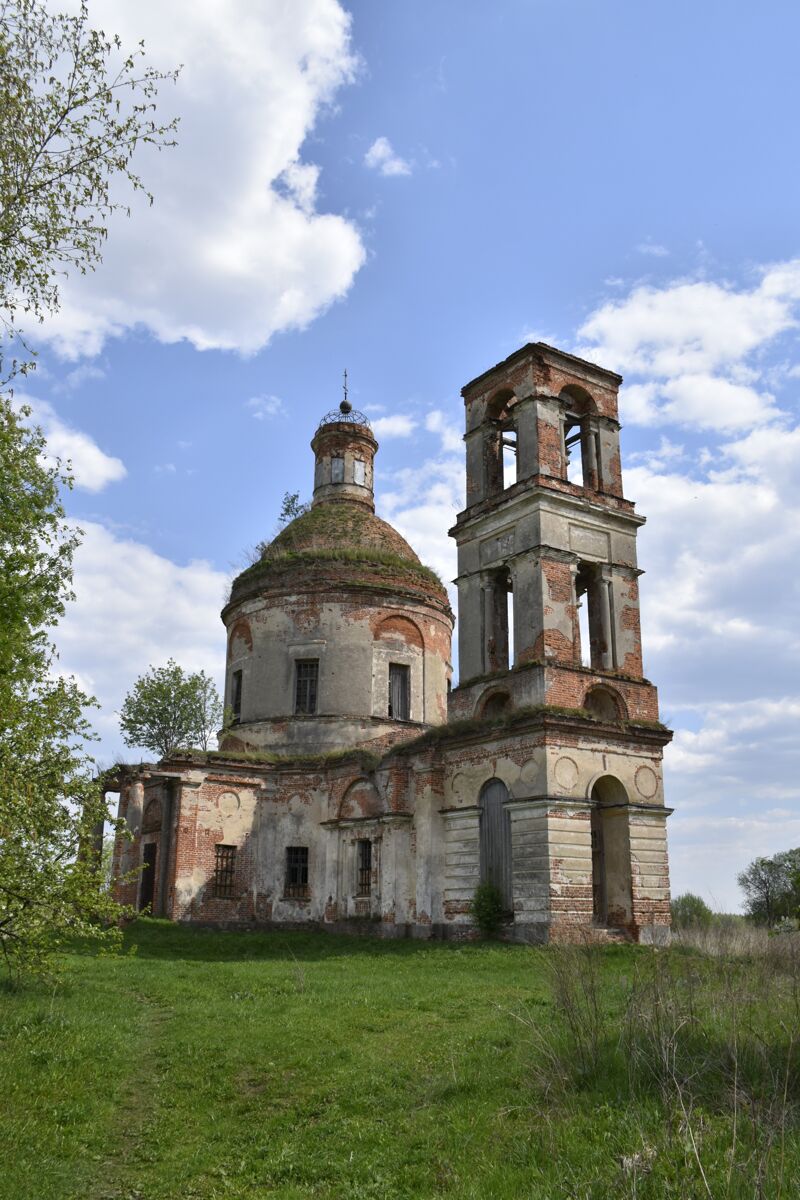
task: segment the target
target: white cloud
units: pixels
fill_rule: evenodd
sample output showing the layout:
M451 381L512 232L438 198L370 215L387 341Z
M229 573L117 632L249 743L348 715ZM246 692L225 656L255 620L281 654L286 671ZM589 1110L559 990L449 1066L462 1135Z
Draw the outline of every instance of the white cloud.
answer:
M392 414L384 417L380 417L370 423L376 436L386 439L393 438L402 438L410 436L416 427L416 421L407 414Z
M317 210L318 166L302 159L303 144L341 87L354 79L358 64L350 45L350 16L337 0L267 0L245 7L230 0L174 0L168 6L153 0L115 6L108 12L94 0L90 12L107 30L119 31L127 47L145 38L149 62L166 69L184 63L178 84L161 89L159 115L181 115L177 148L158 153L145 149L136 165L156 198L153 207L135 201L130 221L121 215L112 220L102 268L95 274L67 279L62 289L62 311L40 331L66 358L98 354L106 339L143 326L164 343L187 340L199 349L217 348L252 353L265 346L276 331L304 327L349 288L366 255L356 226L342 216Z
M463 437L461 425L449 420L445 413L440 410L432 410L425 416L425 427L427 431L439 434L441 439L442 450L451 453L461 453L463 449Z
M105 369L94 363L83 363L69 371L63 378L55 383L52 389L56 392L74 392L83 386L86 382L103 380L106 375Z
M255 419L262 420L271 418L278 415L282 415L285 411L283 402L281 398L273 395L260 395L249 398L245 405L252 410L251 414Z
M74 587L76 596L56 630L61 671L77 674L86 690L98 698L102 711L91 719L103 739L99 753L108 760L118 754L133 758L134 752L123 747L116 714L134 680L151 665L162 665L171 656L188 670L206 670L222 686L225 656L225 635L219 616L224 600L227 577L202 560L178 565L139 542L118 537L103 526L91 521L80 521L84 537L75 557Z
M376 139L369 148L365 155L364 160L365 165L371 169L377 170L382 176L406 176L412 174L412 167L410 163L395 153L387 137L381 136Z
M635 248L637 252L645 256L660 257L665 257L669 255L669 250L661 244L655 243L649 240L646 240L638 244Z
M52 462L59 460L64 464L70 464L76 487L91 492L99 492L109 484L123 479L127 473L125 466L119 458L105 454L88 434L74 429L61 419L49 403L18 392L15 399L15 408L26 406L31 409L31 420L43 429L47 444L46 459Z
M604 304L588 317L579 331L583 353L616 370L665 377L702 373L734 365L783 331L796 326L794 307L800 293L800 258L764 270L758 287L740 290L718 282L677 282L661 289L647 286L637 287L626 298Z
M730 909L741 903L734 877L759 853L772 853L800 841L800 818L788 822L782 813L787 803L797 804L800 751L796 732L800 706L800 635L797 628L798 597L795 566L800 558L800 425L785 341L798 330L800 259L764 267L755 286L738 287L712 279L636 289L590 314L580 332L585 356L633 376L620 393L623 422L641 426L638 451L623 460L625 491L649 519L640 539L642 618L646 671L660 686L662 714L677 730L665 757L667 800L677 808L671 826L673 890L693 890ZM659 444L646 445L646 427L659 427ZM702 431L703 445L683 433Z
M464 464L462 458L444 457L425 462L418 468L403 468L392 475L392 490L379 493L378 509L406 538L424 562L436 569L447 583L456 575L456 549L454 541L445 535L454 523L456 514L464 507ZM451 603L455 604L455 592L451 588Z

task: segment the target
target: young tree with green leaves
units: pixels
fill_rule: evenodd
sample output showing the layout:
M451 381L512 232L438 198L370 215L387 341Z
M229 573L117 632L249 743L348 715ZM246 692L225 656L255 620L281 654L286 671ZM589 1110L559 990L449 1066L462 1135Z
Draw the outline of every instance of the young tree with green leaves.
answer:
M223 706L214 683L204 672L187 673L171 658L164 667L152 667L136 681L131 691L126 696L120 711L120 724L126 745L143 747L166 758L179 749L197 746L207 749L212 736L223 723Z
M794 918L800 915L800 847L775 854L771 857L758 857L736 879L744 893L747 914L755 921L771 926L778 920L785 917Z
M15 411L9 395L0 395L0 958L12 972L45 967L64 940L75 935L113 938L120 908L100 884L97 857L89 848L97 825L108 816L88 749L91 733L83 711L91 702L72 680L60 678L50 634L71 595L72 561L80 533L65 517L61 492L72 485L68 470L48 462L42 431L27 426L28 410ZM131 163L135 152L145 142L160 147L171 144L175 122L159 123L154 106L159 83L176 75L141 67L142 45L129 54L117 40L89 27L86 3L74 14L55 13L40 0L0 0L0 381L6 383L33 364L13 359L26 323L36 322L59 309L58 277L71 269L83 273L98 266L110 214L123 203L115 188L122 179L135 190L145 190Z
M113 937L101 924L119 916L119 908L98 887L97 863L87 849L94 827L108 816L87 746L92 734L82 711L90 702L72 680L58 678L56 656L47 632L58 621L71 594L72 557L78 537L66 519L59 490L70 482L57 467L43 462L44 441L40 431L30 429L7 407L0 407L0 954L11 973L45 966L66 937L76 934Z
M155 114L159 85L177 77L178 71L162 72L142 65L143 44L128 52L118 39L91 27L85 0L75 14L55 13L41 0L0 0L0 314L8 340L18 336L25 320L39 321L59 307L58 276L72 269L84 274L98 265L111 214L124 206L119 183L152 199L133 165L134 154L146 143L160 148L174 144L175 120L161 122Z

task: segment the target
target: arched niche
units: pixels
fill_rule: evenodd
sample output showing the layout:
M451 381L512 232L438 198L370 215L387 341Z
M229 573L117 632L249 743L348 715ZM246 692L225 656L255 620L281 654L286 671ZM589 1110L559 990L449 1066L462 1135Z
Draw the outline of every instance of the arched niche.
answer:
M484 694L479 701L478 714L481 719L492 720L498 719L511 711L512 703L510 695L507 691L496 689Z
M162 826L162 807L159 798L153 798L146 805L144 811L141 829L142 833L151 833L160 831Z
M422 632L418 626L412 619L400 614L394 614L381 619L375 630L375 639L393 643L410 648L424 649L424 641Z
M239 618L232 627L229 634L228 653L229 660L234 660L252 652L253 646L252 630L249 621L245 618Z
M623 699L614 689L604 686L593 686L587 692L584 699L583 706L594 718L605 723L618 723L627 719L627 709Z
M501 779L494 777L484 783L479 794L480 852L480 880L497 888L502 897L504 907L511 912L513 905L511 828L510 816L505 806L510 797L508 789Z
M629 799L624 785L615 776L603 775L595 781L590 791L592 858L593 913L595 923L625 928L632 920L632 878L629 821Z
M371 780L363 777L350 782L340 802L338 815L340 819L360 819L381 816L385 810L385 806L375 785Z

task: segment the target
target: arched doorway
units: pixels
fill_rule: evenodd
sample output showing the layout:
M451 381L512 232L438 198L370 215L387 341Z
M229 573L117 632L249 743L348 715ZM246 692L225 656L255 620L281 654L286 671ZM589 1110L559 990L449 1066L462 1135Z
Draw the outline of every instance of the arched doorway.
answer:
M510 911L513 907L510 815L504 805L509 798L508 790L502 780L494 778L483 785L479 798L480 818L480 878L482 883L489 883L498 889L503 899L504 907Z
M624 786L614 776L604 776L597 780L592 789L590 798L592 802L591 819L593 910L594 921L601 925L626 926L632 921L632 882L629 825L629 802Z

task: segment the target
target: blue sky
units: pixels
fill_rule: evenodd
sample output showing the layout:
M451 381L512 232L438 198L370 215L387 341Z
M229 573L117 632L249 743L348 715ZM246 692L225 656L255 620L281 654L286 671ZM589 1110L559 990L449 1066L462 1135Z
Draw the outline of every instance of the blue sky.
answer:
M789 3L574 0L297 0L249 5L221 0L109 0L92 8L94 18L132 43L144 36L154 64L185 63L180 83L163 92L162 113L181 115L180 147L138 162L157 202L113 223L103 267L93 277L65 281L60 317L34 332L41 368L25 386L56 452L72 456L77 483L68 508L86 531L76 570L77 599L59 631L61 662L99 698L103 757L124 752L114 712L137 674L168 657L221 674L225 643L218 615L228 579L254 544L273 533L282 494L311 489L310 437L321 414L338 403L342 368L349 369L353 402L369 411L379 435L378 505L429 562L452 579L455 559L445 531L462 502L461 385L529 339L542 338L621 371L625 491L649 520L640 537L646 666L677 735L666 761L674 889L698 891L720 907L738 905L735 875L753 856L799 844L797 723L800 716L797 561L800 535L798 128L800 9Z

